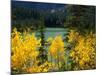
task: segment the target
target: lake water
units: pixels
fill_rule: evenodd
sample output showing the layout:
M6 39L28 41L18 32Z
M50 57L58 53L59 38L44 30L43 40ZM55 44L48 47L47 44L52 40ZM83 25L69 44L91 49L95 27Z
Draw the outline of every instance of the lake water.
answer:
M46 28L44 33L45 35L45 39L49 38L47 37L52 37L53 38L58 35L61 35L62 37L68 32L63 28ZM39 33L38 32L38 34L39 34Z

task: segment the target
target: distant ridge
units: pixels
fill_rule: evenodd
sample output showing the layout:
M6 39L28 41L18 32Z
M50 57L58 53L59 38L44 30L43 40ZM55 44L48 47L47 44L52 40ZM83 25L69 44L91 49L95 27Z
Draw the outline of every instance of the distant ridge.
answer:
M31 8L42 9L46 10L47 9L53 9L64 8L65 4L61 4L53 3L49 3L37 2L33 2L19 1L12 1L12 4L10 4L14 7L18 7Z

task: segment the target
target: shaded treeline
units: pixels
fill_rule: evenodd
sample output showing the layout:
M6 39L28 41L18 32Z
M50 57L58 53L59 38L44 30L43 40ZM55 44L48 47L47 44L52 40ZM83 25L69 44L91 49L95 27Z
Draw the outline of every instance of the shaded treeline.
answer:
M12 20L12 28L17 27L18 30L22 30L27 29L27 27L33 30L36 30L40 28L41 21L44 21L44 26L47 27L58 27L73 28L73 27L77 28L80 32L82 31L86 32L88 31L86 30L95 32L95 26L96 28L95 24L96 14L95 10L96 12L96 7L94 6L78 5L70 5L66 4L68 5L61 4L63 5L57 4L59 5L55 4L37 3L35 5L34 1L33 4L32 3L31 1L29 4L24 5L24 1L23 3L22 1L23 5L18 5L17 1L14 2L16 3L12 3L12 18L11 16ZM42 19L45 19L43 20L41 20L41 14L43 17ZM30 4L31 2L30 8L29 5ZM33 5L32 7L31 5L32 5ZM19 2L20 4L20 1Z
M88 32L92 31L95 32L96 26L96 22L95 24L96 20L96 7L95 6L91 6L79 5L67 5L66 10L67 8L67 13L68 15L66 17L65 27L75 28L79 30L77 31L84 32Z

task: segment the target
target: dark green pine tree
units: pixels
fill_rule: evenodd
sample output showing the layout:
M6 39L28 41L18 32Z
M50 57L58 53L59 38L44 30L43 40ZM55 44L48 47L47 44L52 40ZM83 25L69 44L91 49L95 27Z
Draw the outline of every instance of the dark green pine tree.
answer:
M90 31L88 32L92 31L95 32L95 20L96 12L95 14L96 7L94 6L78 5L67 5L66 8L66 13L67 11L66 15L67 13L66 20L65 27L70 27L71 28L76 27L74 28L78 29L78 31L82 32L86 32Z
M41 46L39 50L39 56L40 64L45 63L43 62L47 61L47 53L45 52L47 52L45 48L45 33L44 35L45 30L44 19L44 15L42 13L40 16L40 21L39 30L41 41Z

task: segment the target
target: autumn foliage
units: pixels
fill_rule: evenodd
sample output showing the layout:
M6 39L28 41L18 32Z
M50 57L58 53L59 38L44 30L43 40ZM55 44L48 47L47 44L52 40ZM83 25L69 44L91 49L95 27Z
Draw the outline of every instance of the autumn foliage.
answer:
M75 64L77 64L72 68L75 70L80 70L83 69L81 70L88 69L94 69L96 66L95 67L96 63L96 39L95 34L91 32L86 34L85 36L84 34L84 36L74 30L71 30L70 34L68 35L69 41L67 42L72 43L73 43L72 50L71 48L70 56L72 59L74 63Z
M47 43L49 43L50 44L47 49L48 49L48 60L41 64L40 63L39 65L40 61L38 58L39 53L39 49L41 46L41 39L37 38L34 33L31 34L27 32L22 33L18 32L16 28L15 28L12 33L11 38L11 65L12 73L29 73L46 72L57 71L61 70L62 67L64 71L65 70L81 70L90 69L94 69L96 64L96 48L95 50L96 42L95 38L96 40L95 34L91 32L84 35L83 35L79 32L75 30L71 30L67 36L68 40L67 42L71 47L69 54L69 56L67 55L66 54L68 50L65 47L69 46L67 45L66 45L64 40L63 39L61 35L58 35L54 38L48 38ZM68 60L72 60L71 61L70 69L68 69ZM64 63L65 65L65 66L63 65Z

